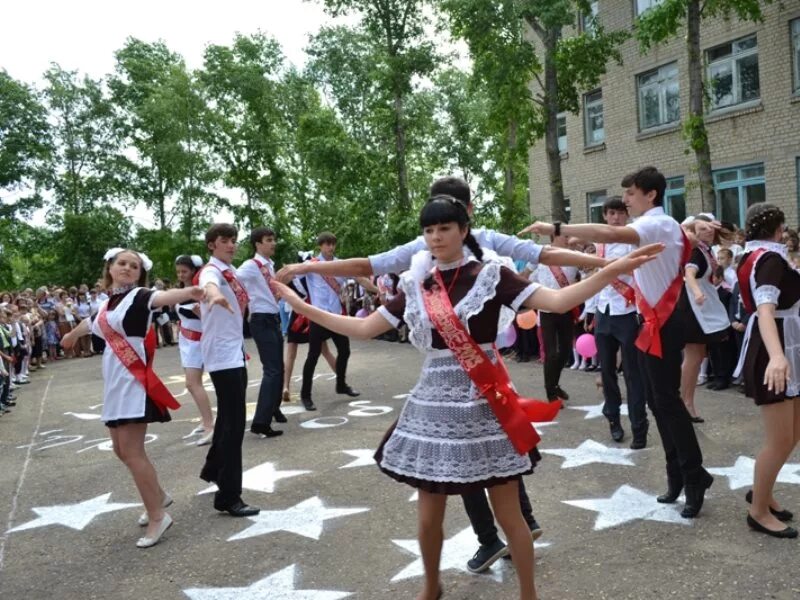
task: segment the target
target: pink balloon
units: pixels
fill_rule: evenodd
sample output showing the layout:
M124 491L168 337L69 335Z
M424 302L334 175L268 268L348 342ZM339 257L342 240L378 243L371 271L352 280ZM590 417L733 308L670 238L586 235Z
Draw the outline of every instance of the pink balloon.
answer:
M585 333L577 338L575 346L579 354L584 358L593 358L597 353L597 349L595 339L593 335L588 333Z
M365 318L370 315L369 314L368 310L366 308L362 308L357 311L356 316L356 317L361 318Z
M512 324L504 331L499 333L497 337L496 342L498 348L507 348L513 346L515 343L517 338L517 334L516 330Z

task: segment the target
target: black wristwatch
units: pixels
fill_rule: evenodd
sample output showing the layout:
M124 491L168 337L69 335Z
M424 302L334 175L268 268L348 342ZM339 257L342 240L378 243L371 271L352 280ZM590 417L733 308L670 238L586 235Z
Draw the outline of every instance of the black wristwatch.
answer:
M561 227L562 223L560 221L556 221L553 223L554 229L554 237L558 237L561 236Z

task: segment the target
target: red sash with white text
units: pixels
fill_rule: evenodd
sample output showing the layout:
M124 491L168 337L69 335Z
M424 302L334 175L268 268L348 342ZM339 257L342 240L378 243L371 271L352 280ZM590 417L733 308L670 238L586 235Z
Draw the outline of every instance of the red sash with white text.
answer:
M758 259L763 254L768 250L764 248L759 248L749 254L745 260L741 264L737 272L737 277L739 284L740 297L743 305L748 313L755 313L757 309L753 297L751 286L751 275Z
M684 284L683 267L689 259L692 248L688 239L681 228L683 240L683 251L677 275L661 297L654 308L650 306L637 285L636 292L638 309L644 320L643 324L635 343L636 347L642 351L662 359L661 329L672 314L679 299Z
M202 336L202 332L189 329L181 325L180 328L180 334L187 339L196 342L200 341Z
M209 263L204 267L212 267L218 270L229 285L236 298L242 315L244 315L249 301L249 296L244 287L235 275L232 269L221 270L216 265Z
M550 266L548 267L560 288L564 288L570 285L570 283L566 275L560 266ZM581 310L579 306L571 308L571 313L576 323L580 319Z
M630 306L634 304L636 300L636 296L635 289L630 285L619 278L615 278L611 283L612 288L626 300L626 306ZM605 258L605 244L596 244L597 255L601 258Z
M181 406L158 377L153 368L153 362L156 344L156 337L154 327L149 328L144 341L147 363L143 362L126 337L118 332L108 323L107 313L107 304L104 304L99 311L97 320L106 342L122 365L128 370L145 389L147 396L151 398L162 413L166 413L168 409L177 409Z
M446 344L482 395L486 398L494 414L517 452L522 455L536 447L540 438L529 422L553 421L561 406L561 401L549 402L530 399L522 399L514 388L503 362L492 363L488 356L469 334L455 312L438 269L433 272L436 283L430 290L422 292L425 308L431 322Z

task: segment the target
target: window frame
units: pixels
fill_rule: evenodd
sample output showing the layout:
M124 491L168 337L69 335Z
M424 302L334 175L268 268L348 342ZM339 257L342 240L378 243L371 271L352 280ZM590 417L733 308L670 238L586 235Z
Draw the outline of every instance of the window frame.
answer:
M557 136L558 148L561 155L564 155L568 153L568 141L567 118L567 111L562 111L557 114ZM563 120L564 135L562 137L559 132L560 124ZM563 149L561 141L563 137Z
M756 32L709 48L704 52L706 67L706 82L710 87L712 83L712 77L711 72L713 67L727 63L731 64L731 77L732 81L731 92L733 99L731 103L720 106L715 106L713 98L713 89L710 90L708 113L713 113L733 109L740 106L761 101L761 85L758 38ZM739 61L756 55L756 64L759 80L758 97L745 100L741 99L741 84L738 65ZM730 45L730 54L725 57L711 61L709 58L710 52ZM752 39L756 40L755 47L734 54L734 45Z
M583 114L584 136L584 148L590 148L600 146L605 143L605 127L604 110L602 88L596 89L583 95ZM602 138L598 141L590 141L590 131L596 131L590 128L589 110L590 106L593 106L599 103L601 110L601 114L603 119ZM599 102L596 100L589 101L590 96L599 95Z
M590 14L583 13L582 11L578 13L578 29L579 33L586 33L592 35L596 33L596 29L592 23L592 21L597 21L599 14L599 0L589 0L589 3L591 10Z
M661 4L664 0L645 0L648 2L649 6L643 10L639 11L639 6L640 0L633 0L633 9L635 18L640 16L652 8Z
M592 223L604 223L602 216L602 207L608 197L608 193L607 189L602 189L598 190L594 190L586 193L586 212L587 222ZM592 208L596 208L600 207L600 221L592 221Z
M790 48L792 55L792 88L793 94L800 96L800 17L789 21Z
M639 131L642 132L653 130L664 127L671 127L680 122L681 118L680 113L680 74L677 61L673 61L636 75L636 85L637 95ZM669 68L674 68L674 80L678 88L678 112L677 119L671 121L663 120L654 125L645 125L644 118L644 104L642 96L642 89L657 88L659 104L659 117L668 118L668 112L667 94L668 86L672 79L666 80L661 73ZM645 88L642 87L642 79L653 74L659 75L659 79L655 82L646 84Z
M686 200L685 177L681 175L666 179L667 183L664 196L664 206L663 206L665 213L678 220L675 216L672 203L674 198L678 196L683 196L683 211L684 213L683 218L679 220L679 222L686 218ZM671 183L675 183L680 182L680 187L671 187Z
M731 167L717 169L712 172L715 194L715 214L718 218L722 218L722 210L720 192L729 189L736 189L738 194L739 227L743 227L748 207L745 189L751 186L762 184L766 191L766 171L764 162L757 162ZM760 176L742 177L743 172L748 169L751 169L761 167L762 173ZM719 181L721 175L726 173L736 172L736 178L724 181Z

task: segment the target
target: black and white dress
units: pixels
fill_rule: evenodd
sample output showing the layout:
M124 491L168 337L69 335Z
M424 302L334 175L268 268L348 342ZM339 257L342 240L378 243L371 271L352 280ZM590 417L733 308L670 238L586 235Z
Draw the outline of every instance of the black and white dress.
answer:
M102 359L102 371L104 380L102 421L109 427L132 423L166 422L172 420L167 410L162 411L147 395L143 386L118 359L110 345L106 344ZM110 327L125 337L142 360L146 362L144 339L152 323L152 301L157 292L144 288L134 288L129 291L111 295L107 301L106 316ZM92 326L92 333L105 341L104 335L95 317Z
M727 336L730 325L728 311L719 298L718 292L712 282L713 269L711 265L716 264L710 254L710 249L706 246L702 245L693 249L686 267L694 267L696 271L695 277L698 285L705 297L703 304L697 304L691 291L685 283L683 292L684 296L683 301L688 304L685 343L710 344L724 340Z
M394 479L433 493L461 494L518 479L524 474L530 473L539 457L538 451L521 455L516 451L485 398L477 389L454 355L431 324L424 306L421 283L433 264L428 251L414 257L411 269L401 276L398 295L377 311L395 327L403 321L408 325L410 342L426 355L421 374L407 399L397 422L389 432L376 453L376 460L383 471ZM499 327L504 331L512 321L516 310L539 286L520 277L496 261L480 263L470 256L459 263L439 266L445 286L450 287L449 295L457 315L475 340L493 361L498 360L493 345Z
M761 336L757 312L753 313L748 323L735 375L744 374L746 396L754 400L756 405L772 404L800 397L800 274L788 263L788 252L785 244L763 241L746 242L745 252L740 263L740 267L753 251L763 247L766 251L757 258L750 275L749 285L755 306L766 304L776 304L775 319L779 336L790 370L790 379L783 394L778 394L767 389L763 379L769 360L769 354Z
M193 340L186 337L181 330L179 337L179 348L182 367L186 368L203 369L203 360L201 344L200 340ZM177 311L180 322L180 328L202 334L202 325L200 316L192 310L199 304L195 301L191 300L185 303L177 305Z

